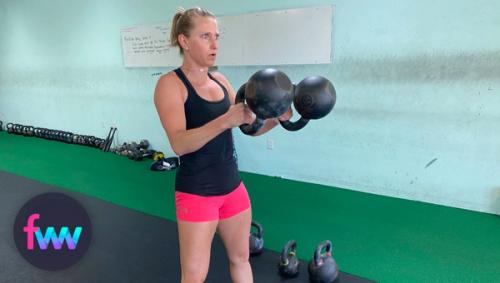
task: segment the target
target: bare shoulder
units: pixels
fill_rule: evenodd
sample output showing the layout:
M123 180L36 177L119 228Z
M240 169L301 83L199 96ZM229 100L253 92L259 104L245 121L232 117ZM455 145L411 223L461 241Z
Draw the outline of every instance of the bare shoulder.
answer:
M172 87L177 85L178 78L176 74L172 71L169 72L161 76L158 80L157 85L157 89L158 87L167 88Z
M231 84L223 74L219 72L211 72L212 76L226 87L226 90L227 88L231 95L232 96L234 96L234 90Z
M224 83L226 85L230 84L229 83L225 76L221 73L217 71L213 72L211 72L211 75L216 79L222 83Z
M156 85L155 94L155 100L162 99L166 99L167 97L178 96L184 97L182 90L181 83L175 72L171 71L161 76L158 80Z

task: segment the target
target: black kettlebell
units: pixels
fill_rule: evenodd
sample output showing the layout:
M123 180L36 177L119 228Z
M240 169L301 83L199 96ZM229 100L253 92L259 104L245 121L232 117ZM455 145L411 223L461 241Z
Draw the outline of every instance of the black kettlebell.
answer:
M243 84L239 89L236 95L235 103L245 102L256 117L255 121L251 124L245 124L240 126L241 131L248 135L254 135L263 125L265 119L278 117L287 111L292 104L293 96L293 84L285 73L276 69L266 68L255 73L251 76L247 83Z
M6 123L6 127L7 131L9 134L14 133L14 125L12 123L8 123L7 125Z
M263 251L264 243L263 234L263 230L262 226L258 223L252 220L251 227L256 227L256 231L250 233L249 242L250 256L255 256L260 255Z
M300 119L294 122L286 121L280 121L281 125L286 129L290 131L296 131L301 129L312 119L320 119L327 115L334 107L336 100L336 92L332 83L326 78L319 76L310 76L305 78L296 85L294 92L293 104L298 113L302 116Z
M335 261L332 256L332 245L330 241L327 240L322 242L316 247L313 258L310 262L308 268L310 282L315 283L331 283L335 281L339 273L337 265ZM324 248L325 252L323 254L322 252Z
M280 260L278 266L278 270L280 275L286 278L291 278L296 277L299 273L299 268L300 262L297 257L296 254L297 245L295 240L289 240L285 245L280 256Z

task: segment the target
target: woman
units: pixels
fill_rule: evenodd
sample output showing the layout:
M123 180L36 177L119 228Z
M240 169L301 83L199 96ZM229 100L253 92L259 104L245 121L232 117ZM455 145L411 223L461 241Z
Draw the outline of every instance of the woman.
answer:
M226 78L218 72L209 73L209 68L214 65L218 50L218 40L219 34L215 16L207 10L198 7L175 13L172 21L171 32L171 45L179 47L183 62L179 68L162 76L157 83L154 100L159 116L173 150L180 158L180 166L177 172L175 197L179 239L182 283L203 282L208 272L212 239L217 230L226 248L230 264L230 272L233 282L253 282L252 271L249 262L249 234L251 222L251 207L247 191L239 176L231 129L246 123L253 123L254 117L250 110L241 103L234 105L235 92ZM268 119L256 135L263 134L278 124L278 119ZM288 120L292 114L288 112L279 119Z

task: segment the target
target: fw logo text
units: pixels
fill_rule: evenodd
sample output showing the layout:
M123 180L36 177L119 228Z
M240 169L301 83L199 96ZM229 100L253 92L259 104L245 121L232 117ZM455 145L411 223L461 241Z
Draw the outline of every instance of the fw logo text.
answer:
M35 226L35 221L41 218L39 213L33 213L28 217L26 226L23 227L23 231L27 234L27 239L26 246L28 250L34 250L35 243L34 239L36 238L38 245L41 250L46 250L51 242L54 249L57 250L61 250L65 241L69 250L75 250L81 235L83 228L80 226L75 227L73 233L70 232L68 227L64 226L61 227L58 234L53 226L46 227L45 233L43 233L40 227Z

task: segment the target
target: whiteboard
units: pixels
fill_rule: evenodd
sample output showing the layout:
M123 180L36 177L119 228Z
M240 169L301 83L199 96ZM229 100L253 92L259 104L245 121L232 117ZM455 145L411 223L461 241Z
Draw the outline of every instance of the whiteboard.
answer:
M277 65L300 64L327 64L331 62L332 5L301 8L217 17L220 35L219 48L216 65ZM150 67L177 66L181 64L181 59L178 48L169 46L170 24L165 23L121 28L123 58L125 67Z
M121 29L122 48L124 63L124 67L151 67L174 66L180 65L181 61L178 48L171 47L169 38L170 34L170 26L161 22L160 24L138 26Z

